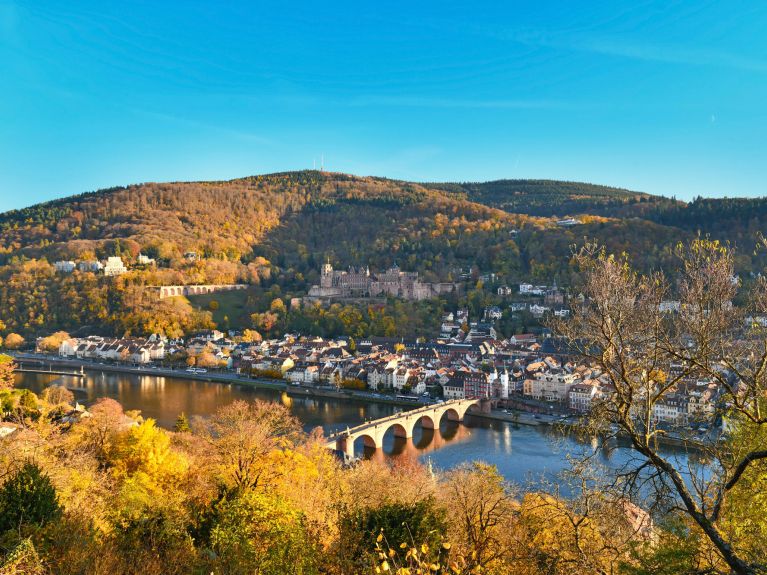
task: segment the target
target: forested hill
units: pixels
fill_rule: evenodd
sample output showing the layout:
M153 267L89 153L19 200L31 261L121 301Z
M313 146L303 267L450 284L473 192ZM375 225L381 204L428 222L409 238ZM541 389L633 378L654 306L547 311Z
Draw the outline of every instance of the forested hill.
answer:
M472 201L499 208L511 213L519 213L547 217L563 217L582 213L615 217L639 217L666 207L685 204L671 199L619 188L576 182L544 180L516 179L514 180L501 180L478 183L437 183L428 185L436 189L441 189L464 197Z
M547 180L501 180L482 183L417 183L315 171L302 171L249 177L229 181L152 183L102 190L0 214L0 264L21 258L92 259L118 254L129 260L142 252L161 261L167 269L184 270L184 252L195 251L205 258L245 265L259 256L309 274L324 257L331 256L337 264L383 266L395 261L445 280L453 268L474 264L489 270L520 274L561 273L571 240L593 237L638 256L647 267L657 266L660 246L643 252L643 238L650 231L658 241L675 241L696 233L709 233L751 252L754 235L765 227L767 199L698 199L690 203L613 187ZM555 219L576 216L584 223L568 231L557 227ZM509 232L518 228L519 233L511 240ZM508 253L498 260L498 252Z
M147 296L147 285L243 282L258 286L279 286L285 294L302 295L318 278L319 265L328 257L337 268L366 265L377 271L397 262L402 269L419 272L426 281L456 281L463 274L496 273L500 282L538 281L572 285L571 250L587 238L597 240L614 252L627 252L641 270L668 268L675 244L700 232L737 243L740 250L739 273L751 272L762 262L753 255L753 238L767 223L766 200L699 200L689 204L625 190L578 183L537 180L507 180L477 184L424 184L316 171L300 171L213 182L148 183L98 191L0 214L0 317L10 328L32 332L55 326L99 324L134 333L155 330L174 333L205 321L187 309L171 308L171 302L159 306ZM51 263L60 260L92 260L120 255L132 271L114 280L86 272L56 274ZM159 266L142 269L138 264L139 252L156 259ZM573 216L581 223L568 228L557 224L558 218ZM194 251L198 259L184 257ZM158 323L177 322L170 327Z

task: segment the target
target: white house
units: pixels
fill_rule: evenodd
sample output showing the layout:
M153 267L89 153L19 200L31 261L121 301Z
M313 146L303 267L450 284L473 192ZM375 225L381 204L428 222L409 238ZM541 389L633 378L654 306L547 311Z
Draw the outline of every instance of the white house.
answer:
M155 265L155 262L156 263L154 258L149 258L149 257L145 255L140 253L137 259L137 263L140 265Z
M104 266L101 262L95 260L91 261L80 261L78 264L78 269L83 272L90 272L97 273L103 270Z
M118 256L107 257L107 261L103 269L105 276L111 277L121 275L128 271L124 264L122 259Z
M60 273L69 273L73 272L76 268L76 262L69 260L71 261L55 261L54 266L55 270Z

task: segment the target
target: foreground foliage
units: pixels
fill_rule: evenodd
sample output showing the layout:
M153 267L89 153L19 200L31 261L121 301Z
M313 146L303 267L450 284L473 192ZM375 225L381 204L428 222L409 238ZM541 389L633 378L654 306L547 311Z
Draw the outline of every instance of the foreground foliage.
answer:
M91 416L69 424L53 423L68 398L56 388L36 399L36 419L21 410L13 416L18 430L0 441L0 573L88 574L332 574L341 575L383 573L503 574L642 573L716 570L719 561L697 526L682 514L671 512L663 523L640 533L626 517L624 502L614 499L593 480L573 485L575 496L566 499L540 491L521 492L504 481L494 467L475 462L437 475L408 459L391 465L368 461L344 470L330 454L318 432L305 434L284 405L236 401L206 420L193 419L178 432L165 431L136 413L125 413L114 400L101 400L90 408ZM724 516L755 537L765 529L764 498L746 499L749 509L730 506ZM761 485L761 475L748 471L749 488Z

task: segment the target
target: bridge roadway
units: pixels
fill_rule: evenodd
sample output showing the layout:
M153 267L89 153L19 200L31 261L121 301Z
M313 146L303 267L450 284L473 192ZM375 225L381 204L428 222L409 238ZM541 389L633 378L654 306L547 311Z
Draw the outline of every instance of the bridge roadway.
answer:
M452 421L462 422L466 413L473 407L484 410L490 408L484 406L485 401L477 399L457 399L426 406L413 410L400 412L383 418L365 423L330 435L326 444L328 448L344 452L348 458L354 458L354 441L362 437L365 446L375 449L382 449L384 436L389 429L393 429L395 437L412 438L415 426L420 422L423 428L432 429L439 428L442 418L446 415Z

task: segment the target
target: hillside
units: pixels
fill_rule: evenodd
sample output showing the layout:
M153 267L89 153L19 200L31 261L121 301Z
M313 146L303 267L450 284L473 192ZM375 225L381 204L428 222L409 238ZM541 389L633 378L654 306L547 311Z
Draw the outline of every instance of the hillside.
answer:
M501 180L477 183L444 183L428 184L436 189L442 189L461 196L469 200L504 210L511 213L520 213L545 217L562 217L580 214L589 214L616 217L633 217L640 216L661 206L674 205L679 202L665 198L618 188L585 183L549 180L531 180Z
M210 313L192 308L187 300L158 302L149 285L245 282L257 288L238 309L238 316L263 309L265 294L301 295L317 280L320 264L328 258L337 267L368 265L376 271L396 263L430 281L455 281L462 272L495 272L504 283L526 280L571 284L574 276L569 262L572 246L594 238L613 251L630 253L639 269L669 268L674 244L701 232L745 246L738 261L740 272L750 272L763 258L752 256L754 234L767 223L767 204L762 200L697 200L689 204L615 188L541 180L506 180L476 184L425 184L313 171L304 171L248 177L229 181L150 183L108 189L53 201L0 215L0 316L10 328L28 333L87 325L110 331L181 333L191 328L214 324ZM83 272L56 274L51 263L63 259L100 259L119 254L133 271L114 280ZM139 252L158 260L158 268L139 269L136 264ZM557 218L576 215L582 224L560 228ZM183 257L195 251L197 259Z

